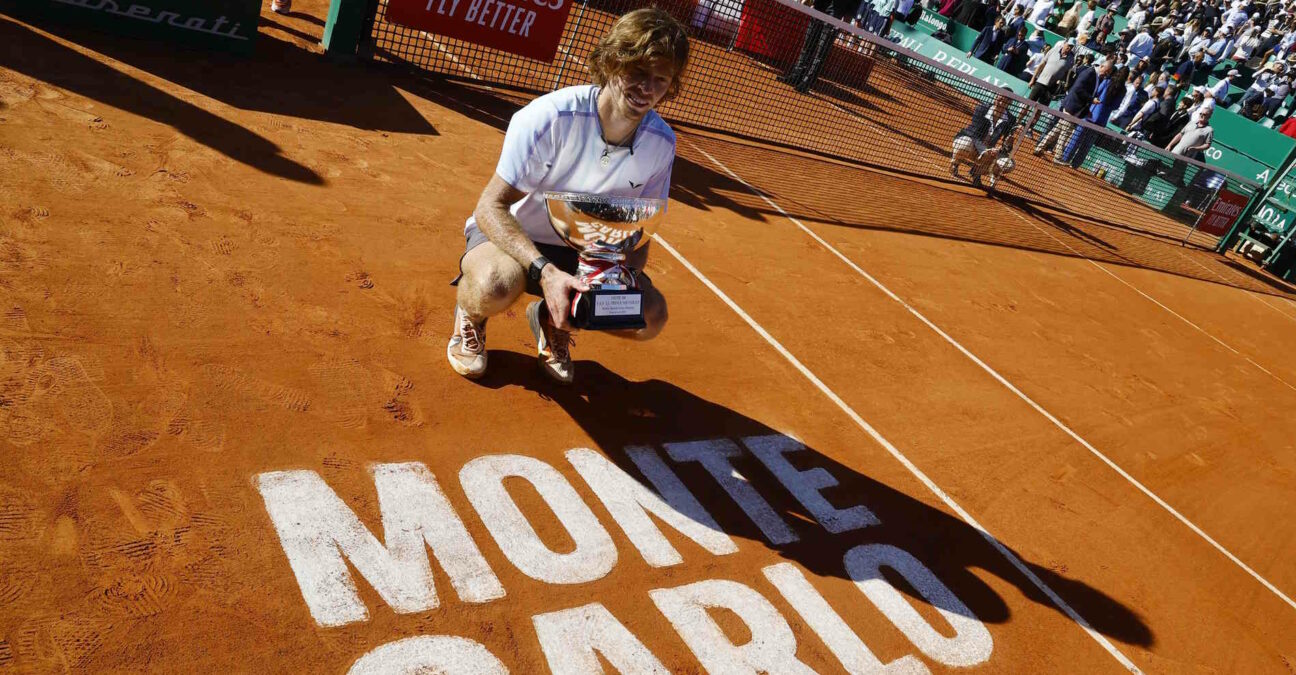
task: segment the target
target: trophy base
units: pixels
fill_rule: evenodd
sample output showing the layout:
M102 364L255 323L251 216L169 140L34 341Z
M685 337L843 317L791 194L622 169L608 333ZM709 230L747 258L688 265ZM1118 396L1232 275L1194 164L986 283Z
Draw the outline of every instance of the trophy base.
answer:
M576 302L573 323L576 327L586 330L633 330L645 328L646 324L643 314L643 292L637 289L600 289L596 288L581 294Z

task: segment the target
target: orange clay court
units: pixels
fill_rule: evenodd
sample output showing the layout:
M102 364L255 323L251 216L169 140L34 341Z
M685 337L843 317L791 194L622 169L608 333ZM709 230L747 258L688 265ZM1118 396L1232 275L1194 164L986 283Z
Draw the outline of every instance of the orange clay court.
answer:
M670 210L647 269L670 302L671 322L658 340L638 345L582 333L572 388L551 386L538 371L521 304L490 323L490 372L478 383L458 378L445 363L463 221L493 170L513 101L485 90L326 61L317 54L325 3L307 0L289 17L265 13L255 57L211 60L143 43L0 17L0 516L0 672L612 673L701 672L1290 673L1296 670L1296 356L1296 292L1238 261L1115 228L1024 211L958 184L905 178L680 129Z

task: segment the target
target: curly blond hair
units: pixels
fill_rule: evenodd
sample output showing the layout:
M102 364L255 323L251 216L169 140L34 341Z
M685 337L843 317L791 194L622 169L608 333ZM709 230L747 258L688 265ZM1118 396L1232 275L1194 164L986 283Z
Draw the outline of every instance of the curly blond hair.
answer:
M662 9L651 7L636 10L621 16L593 49L588 60L588 68L595 84L603 87L611 80L637 68L645 68L654 63L667 63L671 65L674 75L663 101L669 100L678 95L689 56L689 43L685 29L674 17Z

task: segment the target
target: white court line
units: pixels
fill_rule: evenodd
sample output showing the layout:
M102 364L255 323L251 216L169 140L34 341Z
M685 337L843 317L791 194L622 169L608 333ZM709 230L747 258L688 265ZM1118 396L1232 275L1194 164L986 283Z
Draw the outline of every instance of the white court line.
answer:
M1296 387L1289 383L1248 356L1220 339L1194 322L1181 315L1102 265L1084 255L1079 251L1057 237L1052 233L1026 218L1014 209L1009 209L1012 213L1034 228L1048 236L1096 268L1123 284L1143 297L1209 338L1232 353L1239 356L1261 371L1280 383L1296 392ZM1282 595L1295 609L1296 604Z
M1272 309L1290 320L1296 322L1296 318L1276 306L1271 304L1262 298L1258 292L1247 290L1249 289L1241 289L1250 297ZM1192 262L1214 276L1221 281L1227 284L1230 283L1228 279L1216 271L1211 269L1182 251L1175 251L1182 257Z
M448 58L471 78L475 80L483 80L471 68L461 62L454 53L448 50L436 39L425 31L420 31L421 35L427 39L444 55ZM491 86L484 87L489 90L494 90Z
M1071 620L1081 627L1101 646L1131 673L1142 672L1109 641L1095 629L1022 562L1020 558L990 533L852 408L828 387L777 340L663 238L655 233L652 238L673 256L741 318L822 393L964 521L973 528Z
M1296 602L1280 590L1109 458L988 365L921 313L803 224L704 150L689 142L693 147L707 157L736 181L744 185L799 228L944 339L948 343L1095 456L1118 474L1260 583L1292 608L1296 610Z

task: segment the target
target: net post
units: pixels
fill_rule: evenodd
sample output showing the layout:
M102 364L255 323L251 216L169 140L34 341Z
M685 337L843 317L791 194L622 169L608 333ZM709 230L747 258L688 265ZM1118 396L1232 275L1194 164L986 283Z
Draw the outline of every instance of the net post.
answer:
M1253 194L1253 197L1226 236L1221 238L1216 248L1216 253L1223 253L1230 247L1242 225L1254 215L1275 192L1296 166L1296 152L1292 155L1285 159L1279 170L1267 187L1263 186Z
M366 0L331 0L323 36L321 43L327 56L332 60L344 62L356 61L365 23L365 15L372 5Z

